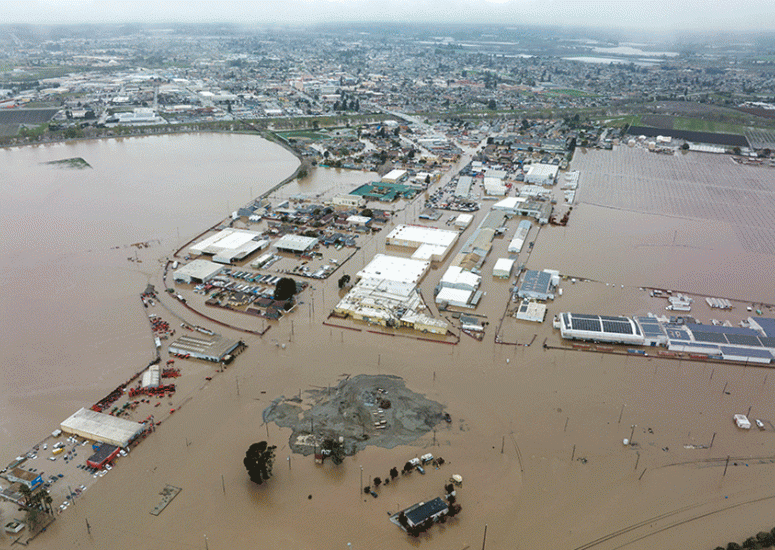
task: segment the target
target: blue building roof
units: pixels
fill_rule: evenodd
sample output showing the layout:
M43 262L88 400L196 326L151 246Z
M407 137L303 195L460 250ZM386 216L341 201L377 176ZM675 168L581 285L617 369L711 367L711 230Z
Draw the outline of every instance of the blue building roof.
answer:
M437 497L430 501L426 502L420 506L406 513L407 518L412 525L418 525L424 521L438 513L443 511L449 507L447 505L441 498Z
M693 332L698 331L709 333L725 334L751 335L758 336L758 332L750 328L721 326L687 323L685 326Z
M767 337L775 337L775 319L768 318L762 317L753 317L753 320L761 326L765 333Z

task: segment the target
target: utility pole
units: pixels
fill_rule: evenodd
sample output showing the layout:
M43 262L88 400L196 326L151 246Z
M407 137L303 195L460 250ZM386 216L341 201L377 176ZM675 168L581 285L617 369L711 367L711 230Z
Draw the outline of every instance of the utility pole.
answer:
M88 521L88 519L86 519L86 522L87 532L90 536L91 533L90 532L90 525Z
M482 550L485 550L486 541L487 529L487 524L485 524L483 539Z

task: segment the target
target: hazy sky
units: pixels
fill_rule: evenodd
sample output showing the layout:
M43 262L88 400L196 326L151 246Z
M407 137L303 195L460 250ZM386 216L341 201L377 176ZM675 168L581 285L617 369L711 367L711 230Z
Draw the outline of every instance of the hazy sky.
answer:
M280 23L307 24L336 21L378 21L467 22L626 28L669 31L680 30L775 30L775 0L449 0L0 0L0 23L44 23L197 22Z

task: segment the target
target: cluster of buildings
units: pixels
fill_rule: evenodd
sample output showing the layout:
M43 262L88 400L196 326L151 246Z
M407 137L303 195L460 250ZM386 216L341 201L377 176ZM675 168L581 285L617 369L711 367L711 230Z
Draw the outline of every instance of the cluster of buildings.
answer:
M334 315L378 325L398 328L407 327L418 331L443 335L447 333L448 323L443 320L432 318L417 287L430 269L431 261L381 254L377 254L356 276L355 284L334 309Z

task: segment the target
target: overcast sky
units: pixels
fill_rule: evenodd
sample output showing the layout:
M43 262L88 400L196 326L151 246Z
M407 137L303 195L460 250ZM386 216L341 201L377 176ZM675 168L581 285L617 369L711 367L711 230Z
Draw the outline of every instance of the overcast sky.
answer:
M336 21L377 21L464 22L626 28L667 31L704 30L775 30L775 0L457 0L0 0L0 23L112 23L135 22L157 23L174 22L232 22L252 24L280 23L307 24Z

